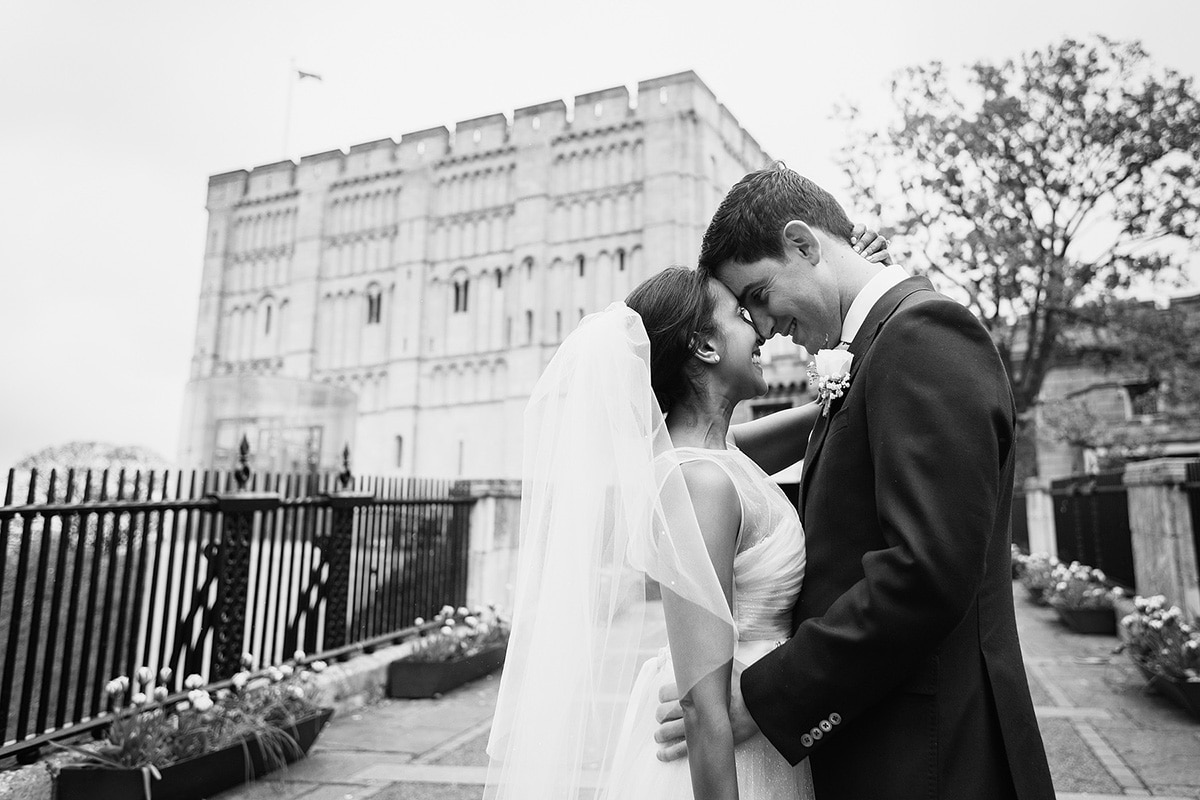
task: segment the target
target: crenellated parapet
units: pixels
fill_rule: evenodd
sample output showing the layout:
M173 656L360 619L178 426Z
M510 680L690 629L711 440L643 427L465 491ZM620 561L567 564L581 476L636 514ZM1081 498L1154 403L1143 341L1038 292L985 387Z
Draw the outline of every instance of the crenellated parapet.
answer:
M387 138L354 145L347 151L333 150L305 156L297 162L287 160L209 177L209 207L273 197L313 181L341 185L379 178L429 166L450 167L476 160L501 158L523 146L546 142L563 144L639 127L645 122L683 115L703 121L717 131L730 154L750 165L764 164L768 156L693 71L687 71L638 82L635 99L624 85L574 96L570 106L560 99L516 109L510 115L495 113L456 122L453 132L442 126L406 133L397 140Z

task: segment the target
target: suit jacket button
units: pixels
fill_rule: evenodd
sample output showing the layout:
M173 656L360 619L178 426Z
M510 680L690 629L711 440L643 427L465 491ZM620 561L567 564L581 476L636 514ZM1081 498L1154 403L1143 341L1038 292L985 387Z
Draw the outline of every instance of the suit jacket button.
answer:
M833 725L837 725L841 723L842 719L841 715L835 712L829 715L829 720Z
M824 732L827 733L831 732L833 727L832 723L828 720L822 720L819 725L820 729Z
M810 732L810 734L814 740L820 740L824 735L822 731L819 727L814 727Z
M807 748L812 747L814 742L812 738L809 734L803 734L801 737L801 743L803 747Z

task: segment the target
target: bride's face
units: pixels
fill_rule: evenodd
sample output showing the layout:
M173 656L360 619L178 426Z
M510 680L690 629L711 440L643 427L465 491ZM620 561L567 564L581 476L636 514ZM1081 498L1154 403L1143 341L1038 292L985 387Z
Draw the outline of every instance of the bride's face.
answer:
M762 341L749 313L739 305L733 294L720 281L710 280L707 287L714 299L713 321L718 333L716 344L720 359L716 364L711 365L711 374L720 381L727 394L736 401L758 396L768 391L760 360L760 348Z

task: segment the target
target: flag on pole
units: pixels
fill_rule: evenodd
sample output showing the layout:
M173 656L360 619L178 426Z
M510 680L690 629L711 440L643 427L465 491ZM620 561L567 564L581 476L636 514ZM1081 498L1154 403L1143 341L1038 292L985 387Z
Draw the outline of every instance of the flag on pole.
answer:
M323 78L318 74L307 72L297 69L296 71L298 79L302 80L306 78L310 78L314 79L318 81L323 81Z

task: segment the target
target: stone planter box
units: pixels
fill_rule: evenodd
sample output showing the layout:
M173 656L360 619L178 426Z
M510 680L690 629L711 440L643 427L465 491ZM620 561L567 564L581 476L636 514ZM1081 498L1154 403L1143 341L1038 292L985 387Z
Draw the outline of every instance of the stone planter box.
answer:
M1156 674L1150 677L1150 685L1162 695L1168 698L1187 711L1196 719L1200 720L1200 682L1175 681Z
M54 780L54 800L201 800L247 781L270 773L281 765L265 757L258 740L251 738L239 744L170 765L160 770L161 779L142 769L114 769L90 766L63 766ZM284 757L289 764L305 756L332 715L333 709L323 709L318 714L301 720L292 728L283 730L295 740L298 750L289 748Z
M387 696L394 698L414 699L436 697L450 690L491 673L503 665L506 651L506 644L486 649L466 658L444 662L422 662L403 659L392 662L388 669Z
M1071 608L1060 606L1054 606L1060 618L1072 631L1083 634L1106 635L1116 635L1116 618L1112 608Z

